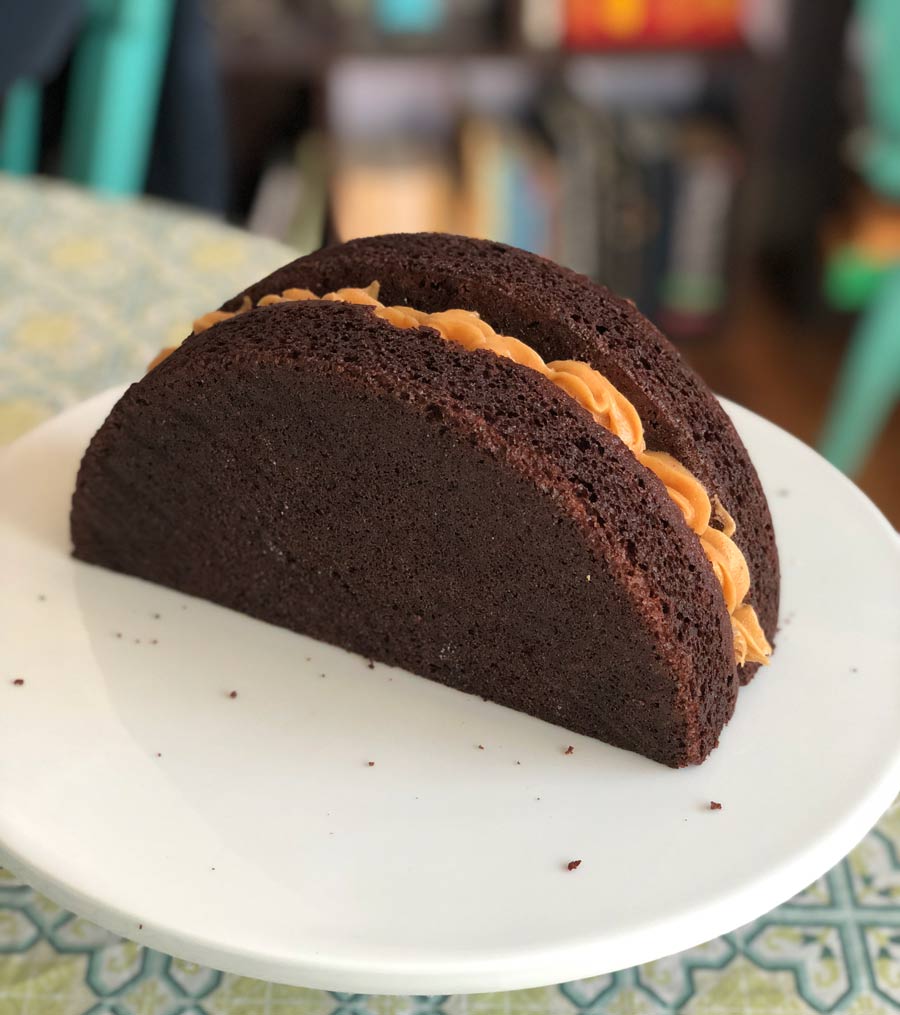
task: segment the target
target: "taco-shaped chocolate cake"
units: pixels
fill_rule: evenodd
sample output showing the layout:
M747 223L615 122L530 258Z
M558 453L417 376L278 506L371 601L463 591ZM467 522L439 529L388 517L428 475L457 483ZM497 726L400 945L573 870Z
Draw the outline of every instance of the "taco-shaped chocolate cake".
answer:
M439 234L397 234L353 241L300 257L197 321L192 335L128 389L93 439L81 464L70 518L75 555L85 561L150 580L405 669L675 767L702 762L734 710L738 688L768 659L777 617L779 569L770 515L760 482L736 431L715 398L662 335L626 300L549 260L497 243Z

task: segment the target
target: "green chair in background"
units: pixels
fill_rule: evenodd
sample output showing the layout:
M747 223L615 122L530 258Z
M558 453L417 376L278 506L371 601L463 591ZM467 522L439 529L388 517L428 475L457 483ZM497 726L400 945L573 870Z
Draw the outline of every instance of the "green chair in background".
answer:
M870 302L863 313L856 327L838 379L837 389L826 420L820 447L823 455L845 472L853 473L860 467L900 395L900 260L878 282Z
M141 190L145 181L170 33L174 0L92 0L87 4L86 19L74 52L67 90L60 170L65 177L108 194L132 194ZM38 165L42 89L38 82L20 79L9 89L4 99L0 121L0 169L21 175L34 172Z
M866 250L847 245L834 253L825 271L825 295L832 304L844 310L862 310L839 375L820 441L821 453L843 471L853 474L860 468L900 396L900 248L894 260L868 256ZM896 0L857 0L866 50L865 72L869 115L872 137L862 165L863 174L872 190L900 203L900 2Z
M40 134L41 90L39 85L29 80L19 80L12 85L4 97L0 122L0 169L14 174L27 174L34 171L38 161Z

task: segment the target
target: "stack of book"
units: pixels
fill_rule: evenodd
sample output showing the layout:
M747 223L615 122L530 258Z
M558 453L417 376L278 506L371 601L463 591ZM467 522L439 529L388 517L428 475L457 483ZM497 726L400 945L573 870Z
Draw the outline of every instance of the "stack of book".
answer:
M312 131L298 143L295 163L277 161L264 174L249 222L250 227L308 251L320 245L329 210L335 234L343 239L391 231L439 230L495 239L548 256L598 280L631 299L671 331L683 334L705 330L724 304L730 225L739 172L736 144L726 132L697 118L673 118L649 111L601 112L561 95L545 102L534 125L475 114L466 115L444 150L409 139L385 138L383 144L330 141Z
M343 239L390 231L444 230L494 239L549 256L612 287L677 335L707 330L724 304L733 206L740 173L737 134L702 114L708 75L698 51L736 46L740 41L739 0L518 0L518 21L495 51L460 54L439 44L451 37L459 42L494 23L491 4L470 0L459 6L432 0L426 5L397 0L344 0L335 10L366 8L369 16L356 24L352 53L337 48L321 68L324 119L301 138L293 157L277 157L263 174L248 224L304 250L315 249L325 236ZM416 53L379 49L392 36L406 40ZM537 49L559 51L553 61L534 54Z

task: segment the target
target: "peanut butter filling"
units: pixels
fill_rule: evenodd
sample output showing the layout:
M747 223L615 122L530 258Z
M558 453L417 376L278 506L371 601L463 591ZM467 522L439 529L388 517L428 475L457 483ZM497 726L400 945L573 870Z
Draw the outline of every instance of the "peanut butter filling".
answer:
M444 338L470 350L485 349L541 373L575 399L604 427L621 439L641 463L659 478L691 529L695 532L719 582L732 627L736 662L740 666L749 661L767 664L771 650L753 607L744 601L750 582L748 566L742 552L732 539L736 525L717 497L710 498L700 481L672 456L662 451L647 451L641 421L633 405L606 378L583 361L563 360L546 363L534 349L514 337L498 334L473 311L453 309L430 314L407 306L384 306L378 299L379 283L374 282L365 288L344 288L320 297L326 301L340 301L372 306L376 315L399 328L431 327ZM261 307L289 301L320 299L311 290L294 288L261 297L256 306ZM250 298L245 295L242 306L235 312L212 311L193 322L196 334L218 322L253 308ZM153 362L153 367L172 350L165 350ZM714 517L722 524L722 530L711 526Z

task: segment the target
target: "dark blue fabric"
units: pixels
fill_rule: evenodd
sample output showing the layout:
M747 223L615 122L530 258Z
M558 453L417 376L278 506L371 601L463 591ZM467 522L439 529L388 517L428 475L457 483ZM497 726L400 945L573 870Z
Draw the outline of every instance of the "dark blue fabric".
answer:
M70 53L74 39L85 17L85 0L1 0L0 7L0 95L6 92L12 83L20 78L26 77L46 82L57 74Z
M229 155L220 75L213 44L212 33L199 0L180 0L176 5L147 186L148 192L222 213L227 207L229 181Z

